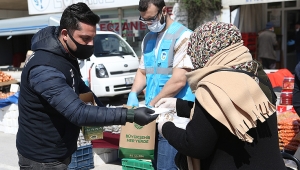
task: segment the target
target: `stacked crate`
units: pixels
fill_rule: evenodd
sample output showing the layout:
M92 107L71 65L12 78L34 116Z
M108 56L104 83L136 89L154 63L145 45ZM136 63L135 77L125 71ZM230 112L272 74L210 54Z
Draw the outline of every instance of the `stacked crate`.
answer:
M136 159L131 159L123 158L122 161L122 170L154 170L153 165L152 167L152 162L150 160Z
M18 114L19 116L18 105L16 104L11 104L5 107L1 108L0 109L0 132L2 132L10 134L17 134L18 128Z
M93 149L90 141L87 141L85 140L81 130L80 131L79 136L77 142L77 149L72 155L71 162L68 167L68 170L88 170L94 168Z
M68 170L86 170L93 169L94 167L93 154L92 145L87 145L79 147L78 148L72 155L71 162L68 167Z
M242 39L244 43L244 47L245 45L249 50L252 55L253 59L257 59L256 49L257 47L257 33L253 33L251 32L249 33L241 33L242 35Z

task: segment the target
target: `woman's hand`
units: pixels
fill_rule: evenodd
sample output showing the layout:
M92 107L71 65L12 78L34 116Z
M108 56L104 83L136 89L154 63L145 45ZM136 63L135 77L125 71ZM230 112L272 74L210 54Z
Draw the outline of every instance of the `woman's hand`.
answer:
M176 108L176 104L177 98L162 98L155 104L155 108Z

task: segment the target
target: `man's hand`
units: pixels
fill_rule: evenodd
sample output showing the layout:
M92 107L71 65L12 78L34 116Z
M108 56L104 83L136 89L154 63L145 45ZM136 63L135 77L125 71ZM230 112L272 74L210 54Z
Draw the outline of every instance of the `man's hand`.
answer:
M177 98L164 98L160 99L155 105L155 108L176 108L176 106Z
M137 108L133 110L134 114L134 122L142 126L143 126L155 120L158 116L158 114L154 115L149 115L151 114L155 112L155 111L145 107L139 107L141 108Z
M128 97L127 104L128 106L132 106L137 107L139 106L139 102L137 97L137 93L133 92L130 92Z

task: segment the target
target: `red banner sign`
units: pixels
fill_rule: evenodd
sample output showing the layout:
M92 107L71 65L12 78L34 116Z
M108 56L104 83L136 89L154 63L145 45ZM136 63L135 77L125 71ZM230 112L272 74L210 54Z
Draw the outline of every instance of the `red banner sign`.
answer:
M147 26L143 23L139 21L135 21L137 22L131 22L127 23L129 22L122 23L122 31L129 30L146 30L147 28ZM120 27L119 29L119 23L100 23L99 26L101 31L119 31Z

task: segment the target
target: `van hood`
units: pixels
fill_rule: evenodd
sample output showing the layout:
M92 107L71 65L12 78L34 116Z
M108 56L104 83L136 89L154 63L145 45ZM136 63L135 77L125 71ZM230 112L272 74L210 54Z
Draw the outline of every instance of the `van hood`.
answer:
M139 65L139 61L138 58L134 57L131 55L124 55L123 57L117 56L101 57L95 58L97 57L92 56L91 60L95 65L102 64L103 64L108 72L121 71L128 71L132 70L136 71L137 70Z
M124 62L134 61L138 61L138 58L131 54L121 55L117 55L107 56L97 57L93 54L91 58L93 61L106 62L111 62L113 63L118 62L122 62L126 61Z

